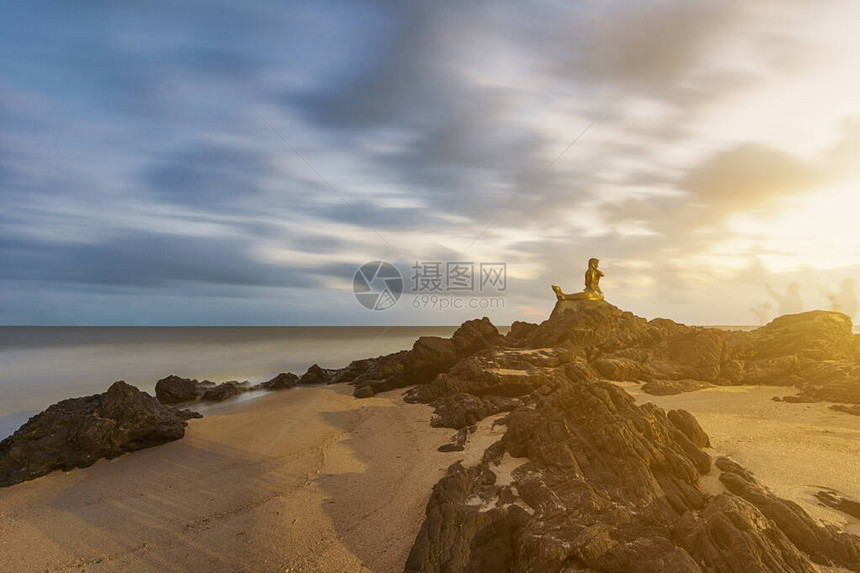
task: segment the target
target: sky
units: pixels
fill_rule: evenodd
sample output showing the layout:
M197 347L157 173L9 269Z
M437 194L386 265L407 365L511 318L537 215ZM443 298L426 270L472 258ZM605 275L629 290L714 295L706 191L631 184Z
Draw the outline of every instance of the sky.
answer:
M759 313L780 314L766 287L783 293L797 281L805 310L828 308L847 280L860 280L860 34L860 2L846 1L557 1L244 2L46 2L35 0L0 6L0 325L268 325L453 324L485 314L496 324L544 320L554 304L551 283L569 292L580 290L588 258L599 257L606 300L636 314L698 324L756 324ZM486 308L438 309L408 291L388 310L367 310L352 295L358 266L378 259L399 268L409 289L416 262L505 263L507 285Z

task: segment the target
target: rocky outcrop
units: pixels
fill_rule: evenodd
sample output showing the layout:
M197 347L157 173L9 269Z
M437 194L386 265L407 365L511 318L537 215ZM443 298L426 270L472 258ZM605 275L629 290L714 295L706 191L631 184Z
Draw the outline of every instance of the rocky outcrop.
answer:
M171 404L188 403L198 401L203 395L205 391L215 386L214 383L207 381L200 382L195 379L184 378L174 375L170 375L157 382L155 388L156 396L161 403L166 404Z
M516 345L524 340L533 332L537 329L538 324L520 321L514 321L511 326L509 331L505 337L507 342Z
M481 319L476 319L465 322L456 330L451 339L457 357L461 358L485 349L503 345L505 341L496 328L486 316Z
M710 383L699 380L686 379L680 380L652 380L642 385L642 390L648 394L660 396L663 395L671 395L698 390L705 388L710 387Z
M832 525L820 525L815 521L797 504L777 497L760 484L747 472L737 472L732 467L720 464L723 472L720 476L720 480L730 492L750 503L777 526L793 544L818 564L829 566L840 566L855 571L860 571L860 538L840 531Z
M829 406L831 410L842 412L853 415L860 416L860 406L856 405L847 406L839 404Z
M38 477L56 470L68 470L90 466L100 458L114 458L124 453L154 446L182 438L185 432L186 420L200 415L187 411L180 411L164 405L149 395L122 381L117 381L103 394L65 400L53 405L32 418L11 436L0 442L0 486L7 486Z
M355 397L368 397L377 393L431 381L439 374L447 371L460 359L498 344L505 344L505 340L487 318L465 322L454 334L451 339L431 336L420 337L414 344L412 349L375 358L356 361L334 375L334 382L347 382L356 386L354 393Z
M469 429L484 417L509 411L494 423L506 426L502 439L485 450L482 461L471 467L456 462L433 490L425 518L406 565L406 572L526 571L603 572L813 572L816 564L859 570L857 537L817 524L799 506L770 494L744 467L722 458L712 471L708 437L691 413L681 410L664 411L652 404L637 405L624 390L604 379L632 379L645 382L644 390L675 392L738 381L725 375L740 372L759 380L775 379L774 371L798 373L822 358L844 362L844 324L838 319L803 317L781 322L764 333L759 342L770 350L756 351L755 333L732 333L689 327L665 320L646 321L602 301L560 301L550 319L533 328L518 327L519 332L500 343L462 358L446 371L407 392L406 400L431 404L436 409L432 424L460 429L443 451L459 451L468 438ZM808 329L817 340L806 353L789 358L775 350L784 341L791 350L799 338L796 329ZM716 470L727 491L714 496L700 488L700 478ZM746 334L750 346L738 346ZM827 387L835 376L825 375Z
M209 402L219 402L246 392L251 389L249 382L228 381L217 385L204 391L200 401Z
M249 382L228 381L217 385L213 382L206 380L201 382L195 379L182 378L175 375L171 375L158 381L155 386L156 396L162 404L182 404L200 401L211 402L222 401L253 389ZM273 383L277 378L263 384Z
M337 371L333 369L325 369L314 363L302 376L298 378L297 385L314 385L327 384L331 383Z
M446 427L459 429L474 425L478 421L495 414L512 410L521 404L520 399L501 396L491 395L480 397L467 393L457 393L440 399L429 404L435 408L434 415L431 420L431 425L435 427Z
M696 445L703 448L710 447L710 443L709 438L693 415L687 411L682 409L671 410L667 413L667 417L672 424L677 428L682 431L687 438Z
M261 383L253 387L254 390L265 390L276 391L295 387L298 382L298 376L292 373L281 373L269 380Z

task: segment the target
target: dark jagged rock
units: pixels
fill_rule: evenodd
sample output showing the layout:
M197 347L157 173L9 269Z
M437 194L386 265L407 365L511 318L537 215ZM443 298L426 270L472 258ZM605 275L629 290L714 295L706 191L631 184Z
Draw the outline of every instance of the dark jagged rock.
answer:
M205 391L201 397L201 401L208 402L219 402L246 392L251 389L249 382L228 381L217 385Z
M486 402L505 399L504 437L485 451L481 463L470 468L456 463L434 489L424 522L407 561L406 571L442 572L489 571L639 572L680 571L719 573L783 571L813 572L815 563L859 569L855 557L858 538L815 523L801 508L766 492L742 466L722 457L716 462L728 491L713 497L699 488L699 478L711 471L708 437L694 417L682 409L665 412L652 404L637 405L624 390L600 378L643 380L646 390L688 391L712 384L736 383L733 372L776 383L775 372L797 373L815 363L814 358L755 353L755 340L742 352L732 355L743 335L691 327L661 319L646 321L602 301L561 301L548 321L505 341L514 348L499 346L464 357L447 371L407 392L406 400L432 404L437 410L432 423L462 429L495 412ZM778 346L780 340L794 340L794 330L812 324L813 335L831 342L812 345L819 352L840 347L839 320L801 318L783 322L762 340ZM500 484L494 468L508 456L525 460ZM466 431L462 431L444 448L457 451Z
M476 319L465 322L455 331L451 338L457 357L461 358L485 349L503 345L505 341L496 328L486 316L479 320Z
M820 401L818 400L800 395L789 395L782 397L775 397L771 400L778 402L793 403L814 403Z
M434 416L431 420L431 425L435 427L446 427L458 429L473 425L478 421L488 416L515 409L521 403L519 399L500 396L488 395L482 398L466 393L458 393L440 399L430 404L435 408Z
M281 373L269 380L261 383L252 388L256 390L267 390L276 391L295 387L298 382L298 376L292 373Z
M849 406L845 405L835 404L837 405L831 405L829 409L836 411L843 412L848 414L860 416L860 406L856 405Z
M372 387L368 385L360 386L355 388L353 395L357 398L367 398L374 397L375 393Z
M520 321L514 321L511 326L509 331L505 337L508 342L515 344L525 340L538 326L538 324Z
M462 451L465 449L465 445L469 433L476 431L476 426L461 427L456 434L451 438L450 442L444 444L439 447L437 451L444 452L453 452Z
M321 368L318 364L314 364L298 379L297 384L302 385L306 385L327 384L331 382L337 371L332 369L327 369Z
M721 494L712 499L701 511L692 511L685 514L676 527L674 536L680 546L690 554L698 555L700 563L708 565L699 570L706 571L735 572L794 572L813 573L817 570L806 556L797 549L780 529L771 521L763 517L754 506L736 496Z
M439 337L423 336L416 341L410 354L407 370L407 376L411 377L416 383L422 383L432 380L436 375L449 369L456 361L457 357L454 341Z
M454 334L451 339L428 336L419 338L410 350L387 355L364 361L355 361L345 369L348 373L336 374L339 381L347 381L357 387L353 394L366 392L358 389L366 386L376 393L412 385L430 382L438 375L449 370L458 360L474 352L487 349L488 345L505 343L504 339L487 318L465 322Z
M842 512L855 518L860 520L860 502L854 501L841 496L835 492L829 491L820 491L816 493L817 499L822 503L827 506Z
M730 492L742 498L754 506L778 527L793 544L817 563L828 566L840 566L855 571L860 571L860 538L840 531L832 525L819 525L798 504L777 497L760 484L747 472L737 472L722 466L723 471L719 479Z
M184 378L174 375L170 375L157 382L155 388L156 396L161 403L166 404L174 404L194 402L199 400L203 395L205 391L215 386L214 383L207 381L200 382L195 379Z
M642 390L647 393L654 395L671 395L698 390L712 386L711 384L700 380L683 379L681 380L653 380L642 385Z
M793 381L794 385L802 388L799 396L814 401L827 401L842 402L860 405L860 363L841 360L833 361L818 362L806 365L797 375Z
M122 381L117 381L103 394L65 400L53 405L32 418L11 436L0 442L0 486L7 486L38 477L59 469L68 470L90 466L100 458L113 458L128 452L158 445L184 437L186 420L196 414L186 411L178 411L162 404L153 397Z
M692 414L685 410L681 409L671 410L667 413L667 417L672 424L681 431L695 444L700 447L710 447L709 437Z

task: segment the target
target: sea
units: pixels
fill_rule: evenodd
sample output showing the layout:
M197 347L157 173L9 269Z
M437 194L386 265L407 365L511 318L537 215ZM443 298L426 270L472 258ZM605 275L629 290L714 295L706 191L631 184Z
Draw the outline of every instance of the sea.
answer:
M152 394L157 380L172 374L217 382L232 380L249 381L254 384L270 379L281 372L304 373L313 363L328 368L339 368L356 359L378 356L410 348L419 336L452 336L456 326L396 327L17 327L0 327L0 440L10 435L33 415L63 399L102 393L115 381L122 380ZM254 392L241 396L240 400L254 399L262 393Z
M248 381L254 384L267 380L282 372L304 373L313 363L328 368L341 368L356 359L378 356L410 348L419 336L451 336L457 326L368 327L52 327L0 326L0 439L7 437L32 416L59 400L104 392L115 380L123 380L154 395L155 382L171 374L184 377L219 382L231 380ZM233 399L233 403L257 398L264 393L250 392ZM202 413L217 411L223 405L198 405ZM753 326L715 326L714 328L748 330ZM498 327L504 334L509 328Z

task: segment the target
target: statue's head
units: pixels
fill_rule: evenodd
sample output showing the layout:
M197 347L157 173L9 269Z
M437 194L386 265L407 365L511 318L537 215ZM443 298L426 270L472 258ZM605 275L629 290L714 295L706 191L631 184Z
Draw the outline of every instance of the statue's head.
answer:
M599 260L596 258L593 258L589 259L588 264L589 268L593 269L597 269L598 267Z

